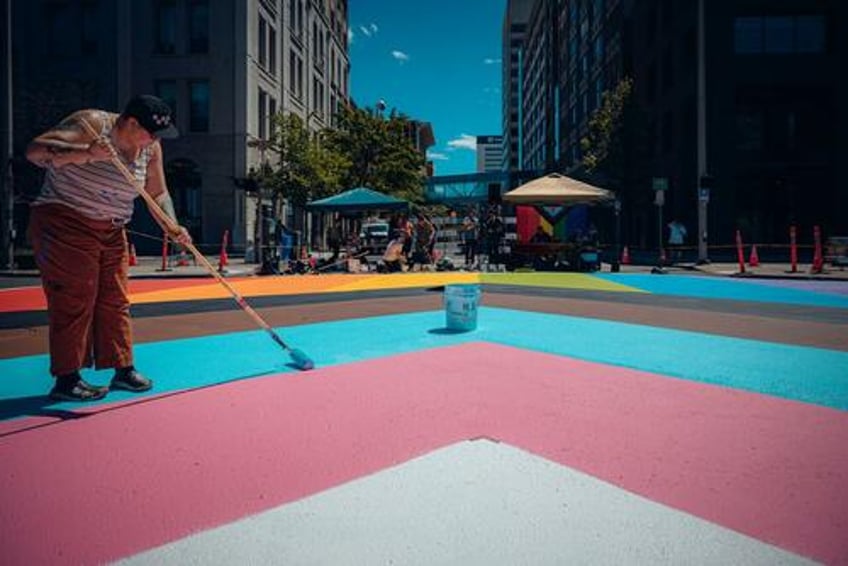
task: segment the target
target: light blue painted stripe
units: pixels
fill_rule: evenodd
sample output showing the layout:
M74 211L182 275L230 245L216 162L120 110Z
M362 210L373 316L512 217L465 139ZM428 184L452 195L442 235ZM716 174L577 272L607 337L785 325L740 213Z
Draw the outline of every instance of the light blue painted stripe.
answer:
M444 312L436 311L331 322L278 329L282 337L311 356L319 367L360 361L472 341L487 341L597 362L618 365L679 378L737 388L840 409L848 411L848 353L584 318L484 307L480 309L478 330L464 334L444 333ZM266 336L262 330L138 345L135 350L139 368L156 380L156 393L201 386L265 373L292 372L287 355ZM43 396L50 386L46 356L0 360L0 400L5 418L24 415L14 415L15 399ZM93 382L107 382L110 372L87 373ZM107 401L129 398L131 394L117 392L108 396ZM73 404L54 404L49 408L72 408Z
M819 292L813 284L807 289L774 287L763 285L751 285L746 281L718 277L674 275L626 274L595 274L595 276L612 282L633 287L656 294L704 298L792 304L840 308L848 308L848 296Z
M263 330L252 331L140 344L135 345L135 362L140 371L155 381L155 389L149 394L159 394L265 374L298 371L287 365L290 361L288 354L273 342ZM480 339L474 333L456 334L444 333L445 317L442 311L429 312L330 322L275 329L287 343L307 353L319 367L355 362ZM0 360L0 419L37 414L39 409L64 410L79 408L80 404L52 402L45 396L54 383L49 374L49 359L47 354ZM94 384L106 385L111 377L111 370L83 370L84 378ZM92 405L139 398L138 394L116 391L111 393L103 401L85 404Z
M488 341L646 371L690 380L735 388L842 409L848 411L848 353L818 348L796 346L594 319L486 308L485 313L486 323L480 335Z

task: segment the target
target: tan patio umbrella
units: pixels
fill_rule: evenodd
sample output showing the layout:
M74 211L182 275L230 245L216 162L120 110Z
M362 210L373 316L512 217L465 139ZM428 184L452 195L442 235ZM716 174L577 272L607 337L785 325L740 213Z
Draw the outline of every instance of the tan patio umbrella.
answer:
M611 191L594 186L557 173L552 173L530 181L503 195L505 201L515 204L538 205L559 205L592 204L615 200L615 194Z

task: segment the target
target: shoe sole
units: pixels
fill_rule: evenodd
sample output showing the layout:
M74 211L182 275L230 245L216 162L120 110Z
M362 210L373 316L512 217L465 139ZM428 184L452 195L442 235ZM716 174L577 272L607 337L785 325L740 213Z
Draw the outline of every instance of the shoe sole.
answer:
M97 392L90 396L85 397L81 397L60 393L51 392L49 395L49 399L57 401L82 402L87 402L100 400L106 397L109 389L104 389L98 392Z
M110 390L119 390L133 392L143 392L152 389L153 385L152 384L146 385L148 386L134 387L119 383L112 383L110 386Z

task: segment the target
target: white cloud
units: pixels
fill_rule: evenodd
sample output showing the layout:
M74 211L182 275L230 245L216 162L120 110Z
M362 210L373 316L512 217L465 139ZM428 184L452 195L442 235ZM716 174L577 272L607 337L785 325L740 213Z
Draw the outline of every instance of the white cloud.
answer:
M497 58L484 58L483 63L487 65L500 64L501 64L502 60L503 59Z
M452 140L448 141L447 144L451 149L465 149L473 151L476 151L476 137L471 135L466 134L462 134L459 138Z
M371 37L377 34L379 30L378 26L374 23L371 23L367 25L359 25L359 29L363 35L367 37Z
M448 156L442 153L434 152L427 152L427 158L431 160L440 160L445 161L450 160Z
M354 32L352 28L348 28L348 33L347 31L348 39L348 43L351 44L354 42L354 36L355 38Z
M402 63L407 61L410 59L409 55L401 51L397 50L392 50L391 54L394 58Z

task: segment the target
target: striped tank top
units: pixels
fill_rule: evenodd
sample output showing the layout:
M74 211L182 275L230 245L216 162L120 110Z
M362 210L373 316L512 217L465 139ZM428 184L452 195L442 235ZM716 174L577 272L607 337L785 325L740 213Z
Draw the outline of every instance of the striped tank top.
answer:
M138 194L136 188L131 185L110 159L86 164L69 164L60 168L48 167L39 195L31 205L35 206L46 204L62 204L68 206L86 217L98 220L110 220L118 226L128 223L133 213L134 201ZM146 183L147 166L152 156L152 144L142 149L138 158L132 162L123 162L142 186ZM114 123L111 115L103 111L102 115L103 125L101 136L105 137L110 136Z

